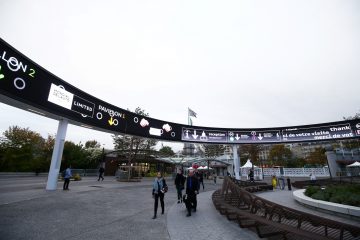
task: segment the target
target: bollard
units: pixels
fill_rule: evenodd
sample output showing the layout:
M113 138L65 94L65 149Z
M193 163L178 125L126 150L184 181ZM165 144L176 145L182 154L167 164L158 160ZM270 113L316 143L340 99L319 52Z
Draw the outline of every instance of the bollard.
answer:
M291 187L290 178L289 177L287 178L288 190L289 190L293 189Z

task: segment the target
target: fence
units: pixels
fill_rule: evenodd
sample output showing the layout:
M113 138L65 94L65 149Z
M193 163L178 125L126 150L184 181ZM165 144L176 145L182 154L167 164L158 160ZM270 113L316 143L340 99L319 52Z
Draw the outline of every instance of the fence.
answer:
M318 177L328 177L330 176L328 168L324 167L325 168L262 168L255 168L254 174L256 178L257 177L262 176L262 170L264 176L270 176L277 175L275 176L296 177L308 177L311 173ZM241 175L244 176L248 176L250 169L251 168L241 168Z
M13 177L31 177L35 176L46 177L48 176L48 172L37 173L33 172L0 172L0 178ZM72 169L72 175L78 174L83 177L86 176L97 176L98 174L98 169ZM61 172L60 171L59 176L61 176Z
M79 174L81 176L97 176L98 174L98 169L72 169L72 175Z

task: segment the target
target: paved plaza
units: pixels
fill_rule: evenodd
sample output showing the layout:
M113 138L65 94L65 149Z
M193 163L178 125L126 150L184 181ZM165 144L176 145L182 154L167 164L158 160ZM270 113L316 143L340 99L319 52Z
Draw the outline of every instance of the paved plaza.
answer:
M152 180L146 178L139 182L118 182L112 177L105 177L104 182L98 182L96 177L86 177L81 181L70 183L69 191L62 191L62 182L58 182L58 191L45 191L46 177L14 177L8 178L0 177L0 239L169 239L173 240L188 239L259 239L255 233L247 229L241 229L235 222L230 222L216 211L211 200L211 195L214 190L221 187L221 179L216 186L210 181L205 181L205 191L201 190L198 196L198 211L190 217L186 217L186 210L184 204L177 204L176 192L172 179L167 179L169 190L165 197L165 214L161 215L159 210L157 219L151 219L153 215ZM273 199L276 203L291 202L291 191L279 191L262 193L262 197ZM293 206L298 207L293 201Z

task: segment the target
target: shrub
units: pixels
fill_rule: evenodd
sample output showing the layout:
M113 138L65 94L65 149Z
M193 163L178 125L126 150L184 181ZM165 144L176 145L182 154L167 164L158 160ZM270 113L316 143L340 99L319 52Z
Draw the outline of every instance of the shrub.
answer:
M341 204L343 201L343 197L339 195L334 195L336 196L332 196L329 200L329 202L337 203Z
M81 180L81 176L79 174L75 174L73 177L74 181L80 181Z
M148 177L156 177L157 176L157 172L148 172L150 173L146 173L145 176Z
M360 195L352 194L351 194L346 198L345 198L343 202L348 205L360 207Z
M336 203L343 204L360 207L360 185L358 184L342 184L340 185L329 185L324 189L319 188L321 187L314 186L310 186L306 189L305 194L305 195L317 200L328 201Z
M313 194L320 190L320 187L316 186L308 186L306 190L305 191L305 195L309 197L312 197Z
M312 195L311 198L319 200L326 201L326 197L325 196L324 191L321 191L321 190L317 192Z

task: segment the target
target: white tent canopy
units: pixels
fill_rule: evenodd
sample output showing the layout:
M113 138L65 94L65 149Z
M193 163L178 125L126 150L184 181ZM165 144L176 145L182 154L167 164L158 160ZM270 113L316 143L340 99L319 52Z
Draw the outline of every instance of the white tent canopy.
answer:
M247 161L241 168L252 168L253 166L253 165L250 160L249 158ZM256 168L258 167L254 165L254 168Z
M210 167L209 169L208 166L203 166L205 167L201 166L197 169L200 170L209 170L207 169L211 170L213 168Z
M347 167L360 167L360 163L356 161L357 162L355 162L351 164L346 166Z

